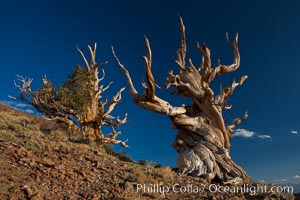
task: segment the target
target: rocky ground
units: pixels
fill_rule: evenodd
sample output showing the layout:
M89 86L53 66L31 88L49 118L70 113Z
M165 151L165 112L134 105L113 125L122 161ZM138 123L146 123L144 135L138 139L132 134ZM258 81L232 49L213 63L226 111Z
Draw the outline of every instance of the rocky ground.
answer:
M289 193L269 193L255 194L250 191L248 193L234 192L233 187L229 186L224 187L221 183L210 185L200 178L179 175L172 169L168 167L164 167L144 161L137 163L127 156L113 151L108 147L102 147L96 144L82 144L69 141L69 135L65 133L64 128L57 124L48 122L39 117L32 116L13 109L0 103L0 199L47 199L51 200L56 199L145 199L238 199L294 199L293 195ZM215 191L217 187L223 187L222 193ZM223 191L227 187L230 191ZM257 186L257 183L250 186Z

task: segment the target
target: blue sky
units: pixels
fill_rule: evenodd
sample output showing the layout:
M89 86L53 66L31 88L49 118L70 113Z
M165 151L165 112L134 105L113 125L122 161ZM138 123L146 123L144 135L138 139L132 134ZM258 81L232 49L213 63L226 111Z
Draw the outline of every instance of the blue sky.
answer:
M99 63L106 60L110 63L105 66L106 78L102 84L106 84L114 79L114 83L106 94L109 99L123 86L127 86L125 77L117 66L111 54L110 46L113 45L117 54L130 71L136 86L142 92L141 82L144 78L144 63L140 56L146 53L143 35L147 35L151 43L153 54L153 71L157 84L163 85L169 68L178 72L178 67L174 62L175 54L180 42L179 22L178 15L183 17L186 27L188 55L196 65L200 63L200 55L195 46L196 41L205 42L211 50L212 60L215 65L219 58L223 64L231 63L233 58L232 52L225 40L225 32L229 32L232 38L237 31L239 35L239 46L241 57L241 66L236 72L216 80L213 84L214 88L219 88L219 83L230 84L233 78L247 74L249 78L244 85L236 90L230 101L233 105L232 110L224 113L224 117L234 118L243 115L245 110L249 110L249 119L238 127L239 137L233 137L231 154L232 158L246 170L253 178L277 183L300 182L300 160L299 156L300 128L299 118L300 108L299 100L300 46L300 2L295 1L203 1L130 1L71 1L12 1L1 1L0 8L1 89L0 101L12 101L6 96L18 94L13 84L14 76L18 74L34 78L33 88L38 87L44 74L56 85L62 84L76 64L84 64L76 49L77 45L87 53L87 45L97 42L98 46L97 59ZM168 117L148 111L134 105L127 91L123 95L123 101L116 107L115 114L128 113L129 123L121 127L123 139L129 138L129 148L124 150L136 160L143 159L175 167L177 152L170 146L176 135L176 130L171 129L171 124ZM157 92L159 96L169 101L174 105L180 105L188 100L171 96L171 90ZM15 107L29 110L25 105L13 103Z

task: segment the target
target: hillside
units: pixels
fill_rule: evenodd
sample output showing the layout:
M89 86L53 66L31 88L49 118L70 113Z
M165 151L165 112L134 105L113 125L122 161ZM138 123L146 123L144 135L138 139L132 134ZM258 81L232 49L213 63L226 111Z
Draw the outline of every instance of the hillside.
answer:
M116 153L108 147L104 148L96 144L81 144L68 141L68 135L61 125L13 109L0 103L0 199L52 199L146 199L234 199L238 200L243 199L294 199L293 195L287 193L241 194L235 194L232 192L226 192L220 193L210 191L214 188L199 177L195 178L176 174L171 168L149 163L146 161L134 162L127 156L120 153ZM223 186L216 183L215 187Z

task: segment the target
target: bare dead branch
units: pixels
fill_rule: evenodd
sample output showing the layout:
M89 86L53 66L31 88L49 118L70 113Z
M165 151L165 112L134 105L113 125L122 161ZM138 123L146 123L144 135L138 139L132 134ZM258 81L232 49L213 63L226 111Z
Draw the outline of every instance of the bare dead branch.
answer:
M130 88L130 92L136 100L138 97L138 93L136 89L135 88L130 75L128 71L125 67L120 61L115 52L113 47L110 48L112 48L112 52L115 59L120 68L122 69L126 76L128 83L128 84Z
M242 76L239 82L237 82L234 80L231 86L232 87L225 87L224 90L224 97L225 99L232 95L234 90L235 90L236 87L241 86L248 77L247 75L243 76Z
M113 83L113 81L111 81L105 88L101 89L103 91L101 92L105 92L107 89L111 88L110 87Z
M44 119L51 121L55 121L62 122L66 124L70 127L71 126L77 126L75 122L74 121L67 118L67 117L51 116L43 116Z
M113 135L110 137L115 140L118 135L121 134L121 131L117 131L119 132L115 131L115 130L113 126L112 127L112 131Z
M42 79L43 85L47 84L49 82L46 75L44 75Z
M98 83L102 81L105 77L105 71L103 67L102 69L102 77L98 79Z
M150 101L154 101L155 91L155 82L154 77L152 73L151 66L152 68L152 56L150 44L148 39L145 35L145 41L147 49L147 55L142 57L144 58L146 65L146 75L147 81L149 85L146 89L146 95L148 100ZM145 84L144 85L145 87Z
M118 116L114 117L110 115L108 115L104 118L103 122L104 120L104 125L114 127L119 126L123 124L127 123L127 113L126 113L123 119L119 119L121 118Z
M103 139L102 137L102 141L103 143L114 144L119 144L124 147L130 147L125 143L129 140L128 139L124 141L118 140L116 140L112 138L108 137L104 137Z
M186 45L186 41L185 28L182 17L180 17L180 23L181 39L181 45L177 52L177 58L176 62L179 66L181 70L185 70L185 63L187 47Z
M238 82L237 83L234 79L230 88L230 86L225 87L224 89L220 91L220 94L215 97L214 100L214 105L218 106L219 110L225 109L228 110L232 108L232 105L227 105L227 101L228 97L230 97L233 93L233 91L237 88L235 87L241 86L248 77L248 76L244 75L246 76L241 77L240 81Z
M90 52L91 56L90 67L96 67L97 65L95 59L96 55L97 43L94 43L94 48L93 50L89 44L88 47L88 48Z
M112 133L108 135L110 136L105 137L102 139L104 143L117 144L119 144L124 147L128 147L129 146L125 143L129 140L128 139L124 141L118 140L115 139L119 136L118 135L122 134L121 133L121 131L117 131L119 132L115 131L115 130L114 126L110 127L112 128Z
M228 44L232 47L234 54L234 60L233 64L229 65L220 65L216 67L212 75L213 78L212 79L216 76L219 76L226 73L232 72L238 69L238 68L240 64L240 56L238 48L238 33L236 33L236 35L235 40L231 42L229 39L228 34L226 31L226 39Z
M121 99L122 98L121 94L125 89L125 87L124 87L119 90L119 91L113 98L109 104L109 106L107 110L102 116L102 118L104 118L108 116L114 109L116 105Z
M79 123L82 123L83 121L82 117L79 113L72 109L64 107L66 106L59 105L61 108L62 106L62 109L64 113L64 115L69 116L74 116Z
M19 84L17 83L15 79L14 82L15 87L19 89L20 91L20 98L25 100L25 95L28 93L34 96L34 93L31 88L31 84L33 80L32 78L29 78L18 75L16 75L18 83L19 82L21 83Z
M201 46L198 41L196 44L197 45L197 49L201 52L202 56L202 62L200 66L199 71L202 69L207 73L211 71L211 65L210 50L206 45L204 42L202 46Z
M247 111L243 114L245 115L241 118L236 118L232 121L231 125L227 126L230 130L234 129L236 126L240 124L248 118L248 111Z
M236 33L236 36L234 41L232 42L231 43L228 37L228 33L226 32L227 43L232 47L234 54L234 63L226 67L225 72L222 73L225 73L232 72L236 70L239 67L240 63L240 56L238 48L238 33Z
M228 37L228 33L226 33L226 40L228 44L232 47L234 54L234 60L233 64L229 65L224 65L220 64L220 62L218 59L218 66L212 70L211 66L210 51L207 47L205 43L204 43L202 47L201 47L199 43L197 41L197 47L200 51L202 54L202 63L200 67L200 69L204 69L203 77L203 81L208 84L217 76L237 70L240 64L240 56L238 48L238 34L236 34L235 41L231 42Z
M112 52L119 66L122 70L126 76L128 83L130 87L130 92L131 94L134 98L134 102L138 105L146 109L147 109L151 110L155 112L170 115L168 114L173 113L172 110L173 107L166 101L163 100L156 96L155 95L154 90L155 92L155 85L154 78L151 71L151 63L152 61L150 44L146 37L145 39L146 41L146 45L148 52L144 59L146 63L146 71L147 80L150 86L147 86L144 82L144 86L146 89L146 93L145 93L141 96L140 97L134 86L131 79L130 75L128 71L120 61L118 57L116 55L113 48L112 47Z
M77 50L80 54L85 63L86 66L89 72L91 69L91 68L86 58L83 53L79 48L77 45Z
M113 83L113 81L112 81L105 87L102 85L100 86L95 96L95 98L99 99L102 98L101 94L106 91L106 90L110 88L110 87Z

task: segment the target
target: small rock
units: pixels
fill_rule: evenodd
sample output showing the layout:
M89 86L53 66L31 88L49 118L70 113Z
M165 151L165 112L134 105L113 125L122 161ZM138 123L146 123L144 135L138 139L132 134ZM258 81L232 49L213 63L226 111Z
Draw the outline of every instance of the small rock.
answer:
M26 195L30 196L34 193L33 192L32 190L29 186L25 185L20 189L23 190L26 194Z
M53 162L54 161L48 158L43 158L40 162L39 160L40 163L48 167L54 167L55 165L55 163Z

